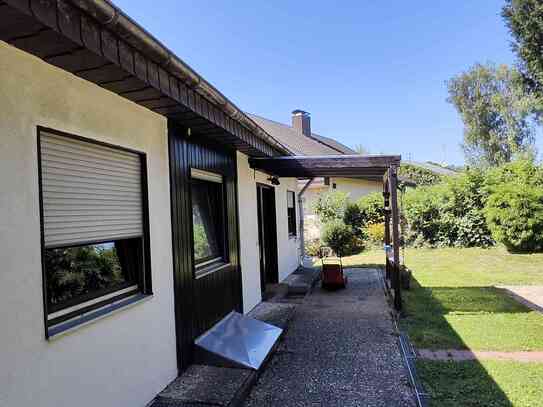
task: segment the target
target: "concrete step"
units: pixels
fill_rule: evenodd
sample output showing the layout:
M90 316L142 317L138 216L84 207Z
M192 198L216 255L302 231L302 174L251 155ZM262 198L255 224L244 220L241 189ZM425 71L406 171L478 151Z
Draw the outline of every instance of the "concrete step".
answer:
M313 267L300 267L282 282L288 286L288 295L304 295L310 292L316 282L319 278L320 269Z
M207 405L228 407L240 404L253 383L252 374L250 370L200 365L191 365L183 374L175 380L165 389L161 392L152 405L152 407L174 407L203 406Z

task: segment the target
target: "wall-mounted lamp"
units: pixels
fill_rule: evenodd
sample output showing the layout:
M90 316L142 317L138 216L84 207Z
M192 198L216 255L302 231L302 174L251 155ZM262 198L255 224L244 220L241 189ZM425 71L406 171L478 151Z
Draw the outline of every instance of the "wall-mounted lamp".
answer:
M278 178L274 176L272 176L266 179L269 181L270 181L271 184L276 186L280 185L280 182Z

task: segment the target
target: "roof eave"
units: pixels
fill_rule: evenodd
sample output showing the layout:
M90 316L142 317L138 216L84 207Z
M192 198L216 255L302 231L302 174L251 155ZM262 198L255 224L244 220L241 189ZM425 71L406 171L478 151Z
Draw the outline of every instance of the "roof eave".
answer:
M26 14L35 18L41 23L64 35L69 39L84 46L82 39L77 37L78 29L61 25L70 21L79 13L96 22L103 28L116 35L120 40L125 42L170 74L180 80L183 84L211 102L227 116L240 124L257 137L273 148L278 154L292 154L292 152L269 134L252 120L240 109L218 90L159 41L117 7L107 0L61 0L53 2L45 2L38 0L4 0L6 4Z

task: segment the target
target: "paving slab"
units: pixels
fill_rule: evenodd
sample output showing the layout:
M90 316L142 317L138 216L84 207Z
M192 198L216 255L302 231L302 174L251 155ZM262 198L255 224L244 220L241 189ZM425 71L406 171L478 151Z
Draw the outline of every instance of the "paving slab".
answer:
M447 350L418 349L417 352L419 358L428 360L443 361L451 360L454 361L481 360L489 360L512 361L528 363L532 362L537 363L543 363L543 351L514 351L510 352L494 351L482 351L460 350L451 349Z
M262 302L249 312L249 316L259 320L273 325L283 329L286 329L295 309L295 305L293 304L272 302Z
M286 407L303 406L384 406L416 406L407 370L403 362L389 307L384 297L380 276L381 271L376 269L348 269L349 284L345 290L326 291L318 287L297 308L282 342L247 399L245 405L251 407L282 406Z
M513 298L528 307L536 311L543 313L543 286L496 286L502 289Z
M247 384L251 377L252 371L247 369L241 369L218 367L202 365L191 365L183 374L175 380L162 391L151 406L154 407L161 407L165 406L174 407L205 406L232 406L240 394L240 390Z
M282 282L288 286L288 295L302 295L307 293L311 290L319 275L319 269L314 267L300 267L290 275Z

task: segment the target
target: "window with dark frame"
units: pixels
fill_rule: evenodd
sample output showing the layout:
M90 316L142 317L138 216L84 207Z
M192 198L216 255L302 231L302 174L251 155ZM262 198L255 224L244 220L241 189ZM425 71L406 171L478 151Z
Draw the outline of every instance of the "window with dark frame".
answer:
M145 158L143 154L134 152L51 130L38 128L41 215L43 249L44 298L46 309L46 326L47 330L91 312L120 301L151 293L147 228L145 224L147 217L145 175Z
M287 191L287 205L288 227L288 232L290 237L296 236L297 233L296 228L296 223L295 200L295 192L291 191Z
M196 277L228 262L227 253L225 213L226 207L223 181L221 175L196 169L191 169L191 188L193 235L193 248Z

